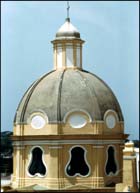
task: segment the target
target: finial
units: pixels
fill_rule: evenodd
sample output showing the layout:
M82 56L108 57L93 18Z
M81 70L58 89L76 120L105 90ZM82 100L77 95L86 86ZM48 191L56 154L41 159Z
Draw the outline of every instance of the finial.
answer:
M69 1L67 1L67 16L66 20L69 21L70 21L69 14L70 4L69 6Z

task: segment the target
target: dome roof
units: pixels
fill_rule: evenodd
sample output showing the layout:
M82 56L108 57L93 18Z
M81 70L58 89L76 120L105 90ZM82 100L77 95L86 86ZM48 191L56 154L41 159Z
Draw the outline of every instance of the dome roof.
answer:
M31 116L32 113L40 111L45 113L47 115L49 123L63 122L65 116L68 112L76 110L82 110L87 112L90 116L92 120L103 120L104 114L109 109L116 111L117 114L120 121L123 121L123 118L119 104L116 98L110 88L99 78L95 75L83 70L73 69L67 69L63 70L59 70L53 71L43 76L31 85L23 97L18 107L15 118L15 124L23 123L27 123L27 119Z
M61 26L56 34L56 39L71 38L80 38L80 34L76 28L77 27L74 27L71 23L69 18L67 18L64 24Z

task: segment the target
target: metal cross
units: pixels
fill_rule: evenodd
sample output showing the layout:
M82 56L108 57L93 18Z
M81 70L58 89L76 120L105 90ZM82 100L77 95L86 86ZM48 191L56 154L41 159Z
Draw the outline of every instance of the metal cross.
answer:
M67 1L67 18L69 18L69 12L70 6L69 5L69 1Z

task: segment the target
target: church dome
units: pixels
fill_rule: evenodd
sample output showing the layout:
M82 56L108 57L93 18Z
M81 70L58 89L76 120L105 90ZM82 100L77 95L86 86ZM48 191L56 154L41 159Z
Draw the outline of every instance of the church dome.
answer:
M69 18L67 18L64 24L61 26L56 34L56 39L63 39L67 38L65 39L70 38L80 38L80 34L76 28L77 27L74 27L71 23Z
M118 102L116 98L111 90L100 78L93 74L87 71L78 69L62 69L60 70L56 70L49 73L43 76L32 84L23 97L18 107L15 118L15 124L23 123L27 123L28 118L34 113L39 112L43 112L48 118L48 123L55 123L64 122L65 117L69 112L76 111L82 111L87 112L90 117L92 121L100 121L104 120L104 115L108 110L112 110L116 112L118 117L119 121L123 121L123 116Z

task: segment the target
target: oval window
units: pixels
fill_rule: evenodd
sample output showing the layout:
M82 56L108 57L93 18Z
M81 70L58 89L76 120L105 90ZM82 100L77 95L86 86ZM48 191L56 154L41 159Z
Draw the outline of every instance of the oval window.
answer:
M81 128L85 126L87 122L86 118L84 116L80 115L76 114L78 115L74 115L70 116L69 121L69 122L71 126L71 127L76 128Z
M106 118L106 123L107 127L111 129L115 127L116 123L116 119L114 115L108 115Z
M46 122L44 118L43 117L39 115L35 115L32 119L31 122L31 126L36 129L40 129L44 127Z

